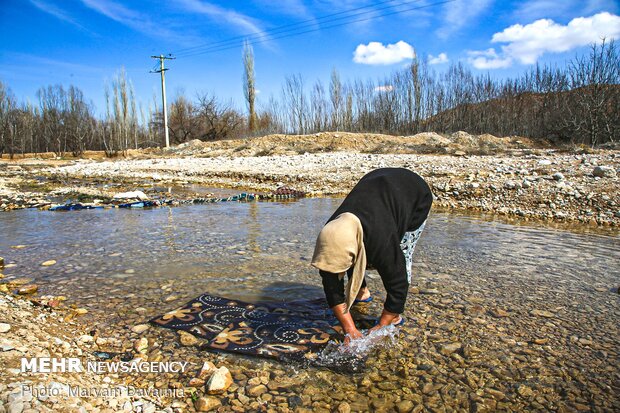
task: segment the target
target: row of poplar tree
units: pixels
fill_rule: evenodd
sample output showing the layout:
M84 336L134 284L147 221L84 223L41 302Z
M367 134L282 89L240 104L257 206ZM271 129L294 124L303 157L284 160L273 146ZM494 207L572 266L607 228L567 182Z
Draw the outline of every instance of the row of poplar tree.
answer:
M255 63L251 47L247 43L243 51L243 87L246 109L241 110L211 94L201 93L190 99L180 92L169 105L169 131L172 143L179 144L193 139L212 140L243 137L271 133L305 134L326 131L370 132L405 135L426 131L449 133L461 130L476 134L488 133L500 136L518 135L534 138L551 138L560 143L581 143L593 146L618 140L620 132L620 54L614 41L603 42L590 46L589 54L574 57L561 67L536 65L515 78L495 79L489 74L475 74L462 63L454 63L445 72L437 73L424 62L415 59L409 66L382 79L343 81L334 68L327 86L319 80L309 85L300 74L285 77L280 93L263 102L257 102ZM137 102L131 82L122 69L109 85L105 86L105 114L96 117L94 107L77 87L57 85L39 88L36 102L18 102L7 85L0 81L0 154L53 152L59 156L68 152L78 156L86 150L103 150L110 156L132 149L163 146L163 117L154 100L147 107Z

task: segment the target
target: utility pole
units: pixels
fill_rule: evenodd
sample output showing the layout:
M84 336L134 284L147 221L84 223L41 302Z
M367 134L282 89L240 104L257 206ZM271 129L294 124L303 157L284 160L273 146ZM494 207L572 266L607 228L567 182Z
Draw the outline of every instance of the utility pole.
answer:
M169 69L164 68L164 60L174 60L175 58L171 57L167 57L163 55L157 56L151 56L151 58L158 59L160 60L160 66L159 70L153 70L149 73L160 73L161 75L162 100L163 110L164 127L166 148L170 147L169 140L168 122L167 113L166 97L165 84L165 77L164 72Z

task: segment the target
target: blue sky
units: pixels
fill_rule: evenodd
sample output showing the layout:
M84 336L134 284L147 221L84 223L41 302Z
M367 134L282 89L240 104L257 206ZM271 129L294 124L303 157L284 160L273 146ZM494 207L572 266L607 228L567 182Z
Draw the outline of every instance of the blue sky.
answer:
M245 37L254 41L255 62L259 104L266 103L270 94L278 94L285 76L300 73L308 85L320 78L327 85L332 68L337 68L343 79L362 78L381 78L406 65L415 52L420 59L428 60L436 71L446 70L450 62L461 61L474 70L502 77L515 75L537 62L563 62L577 53L587 52L585 45L602 37L620 38L620 4L614 0L443 0L402 0L373 2L357 0L256 0L234 1L173 0L155 2L135 0L2 0L0 11L0 79L10 87L18 99L35 101L38 87L57 84L79 86L101 114L104 110L103 87L124 66L139 99L145 105L159 98L159 76L148 72L156 63L150 55L172 53L179 58L168 62L167 87L169 100L182 90L191 98L198 92L210 92L243 108L242 85L241 39ZM204 54L207 45L235 38L227 49ZM288 36L293 28L302 26L296 30L310 32L297 36ZM360 21L328 28L352 20Z

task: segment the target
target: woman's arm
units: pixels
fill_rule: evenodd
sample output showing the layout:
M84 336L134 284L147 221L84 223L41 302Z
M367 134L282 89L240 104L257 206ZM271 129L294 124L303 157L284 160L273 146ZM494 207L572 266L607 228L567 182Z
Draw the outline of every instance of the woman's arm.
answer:
M344 287L344 277L338 276L340 275L320 270L320 274L322 279L325 294L328 304L341 325L346 336L345 339L345 343L349 342L351 338L356 339L363 336L357 329L349 311L346 310Z

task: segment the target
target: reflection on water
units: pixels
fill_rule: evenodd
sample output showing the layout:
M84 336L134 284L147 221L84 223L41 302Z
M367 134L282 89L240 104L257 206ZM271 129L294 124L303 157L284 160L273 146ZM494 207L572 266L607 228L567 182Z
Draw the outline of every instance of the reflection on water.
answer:
M296 202L223 203L148 210L94 210L74 212L48 212L25 210L0 214L0 255L17 266L5 269L5 276L33 277L43 293L62 294L91 307L114 303L118 310L140 307L159 312L165 307L173 307L203 292L245 300L286 300L321 296L320 278L309 264L316 235L325 221L338 206L340 199L303 199ZM446 213L433 213L416 251L416 261L426 263L428 270L423 276L432 280L434 274L458 274L466 282L468 273L488 274L490 280L497 277L520 277L552 279L559 284L574 284L577 293L583 294L595 286L613 287L620 275L620 239L612 236L580 234L541 227L516 226ZM56 259L57 265L41 267L42 261ZM10 248L17 245L26 245L21 249Z

